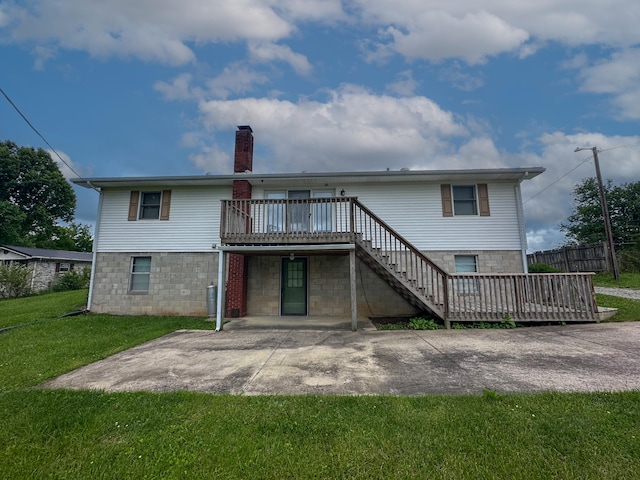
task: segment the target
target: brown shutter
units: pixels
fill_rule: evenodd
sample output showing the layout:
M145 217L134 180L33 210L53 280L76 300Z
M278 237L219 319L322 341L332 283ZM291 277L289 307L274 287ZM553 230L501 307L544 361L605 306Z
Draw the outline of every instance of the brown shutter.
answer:
M488 193L488 188L487 184L478 184L477 188L479 203L479 212L480 216L490 216L489 200Z
M447 184L442 184L441 187L442 209L442 213L444 217L453 217L453 205L452 200L451 185Z
M129 221L136 221L138 218L138 205L139 201L140 193L139 191L131 191L128 218Z
M165 220L163 221L169 220L170 211L171 195L171 190L162 190L161 208L160 215L160 220Z
M57 262L55 265L55 273L59 273L60 271L60 262Z

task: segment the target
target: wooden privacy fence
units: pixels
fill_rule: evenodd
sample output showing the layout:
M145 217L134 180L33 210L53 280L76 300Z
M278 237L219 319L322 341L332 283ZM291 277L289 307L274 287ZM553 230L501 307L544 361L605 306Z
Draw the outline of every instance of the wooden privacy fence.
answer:
M557 249L537 252L527 255L527 263L530 265L534 263L542 263L547 264L566 272L601 272L609 270L608 255L606 243L602 243L579 246L562 247Z

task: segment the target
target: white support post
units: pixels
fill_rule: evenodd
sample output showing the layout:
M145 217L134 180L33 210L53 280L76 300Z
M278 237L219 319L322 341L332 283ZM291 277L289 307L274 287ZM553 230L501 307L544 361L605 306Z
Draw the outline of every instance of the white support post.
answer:
M222 331L223 326L223 306L225 291L224 284L224 280L225 252L220 248L218 259L218 283L217 300L216 323L216 332Z
M350 287L351 309L351 323L352 331L357 331L357 308L356 285L356 266L355 251L352 249L349 253L350 269Z

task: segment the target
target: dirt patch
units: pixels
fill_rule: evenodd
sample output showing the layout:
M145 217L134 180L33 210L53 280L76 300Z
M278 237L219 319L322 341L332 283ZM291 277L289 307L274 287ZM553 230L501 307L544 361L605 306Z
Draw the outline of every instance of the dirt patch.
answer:
M415 316L390 316L388 317L369 317L374 326L378 329L383 328L389 325L402 324L406 328L408 328L409 320Z

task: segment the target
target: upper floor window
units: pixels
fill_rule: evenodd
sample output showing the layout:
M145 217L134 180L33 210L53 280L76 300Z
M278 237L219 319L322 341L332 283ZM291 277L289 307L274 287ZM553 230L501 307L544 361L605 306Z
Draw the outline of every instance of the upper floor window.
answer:
M460 216L490 216L490 211L488 189L488 184L464 185L455 185L443 184L441 187L442 211L443 216L447 217Z
M477 215L476 189L475 185L464 186L458 185L454 185L452 188L454 215Z
M141 192L140 199L140 204L139 219L159 219L162 193L159 191L154 192Z
M145 220L169 220L171 200L171 190L164 190L160 191L131 191L128 216L128 221Z

